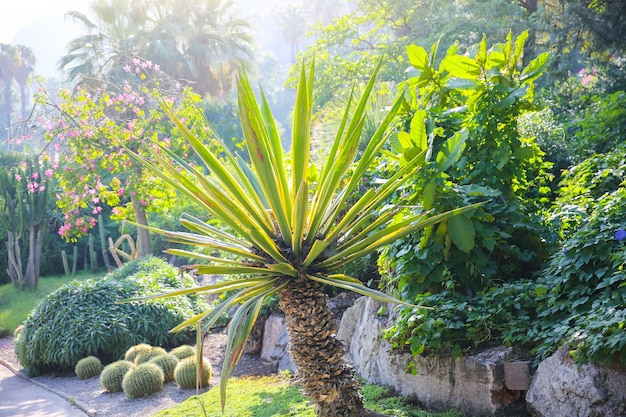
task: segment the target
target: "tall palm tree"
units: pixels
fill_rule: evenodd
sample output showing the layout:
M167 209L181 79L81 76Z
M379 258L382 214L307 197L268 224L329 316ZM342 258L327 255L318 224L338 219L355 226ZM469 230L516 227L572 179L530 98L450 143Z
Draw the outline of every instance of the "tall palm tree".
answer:
M316 179L312 179L309 161L311 128L313 67L307 76L303 65L296 95L290 164L285 162L277 127L264 94L257 102L245 73L238 78L238 94L242 127L252 166L227 151L225 159L220 159L205 144L217 137L195 137L164 103L164 109L187 139L205 166L191 165L165 148L154 148L154 163L135 155L144 165L225 226L222 230L191 216L183 215L181 222L190 232L172 232L151 228L178 243L196 245L200 251L170 249L169 253L198 259L201 264L189 266L201 274L235 275L240 277L213 285L170 293L162 296L173 296L196 291L209 293L230 292L229 297L218 306L180 324L174 332L190 325L209 327L231 306L240 305L231 321L221 379L221 400L224 407L226 382L243 353L243 348L265 298L277 293L286 319L298 379L303 385L305 394L313 400L317 415L327 417L376 415L365 409L352 368L344 360L344 347L335 337L336 325L327 307L326 285L342 288L386 302L401 302L383 293L365 286L357 279L340 274L342 266L416 230L474 207L469 207L430 217L415 207L392 207L386 204L390 196L408 182L425 161L425 152L416 156L378 187L366 190L354 203L348 203L359 189L365 172L372 167L390 133L392 122L403 101L402 96L397 99L361 153L357 152L364 123L366 102L374 83L373 76L354 110L350 99L327 160ZM223 253L222 257L214 256L215 251Z
M17 48L10 44L1 43L0 46L0 81L3 86L3 103L0 104L0 139L7 139L10 133L11 117L13 106L12 84L14 80L18 65L19 57L19 52Z
M27 82L30 76L34 73L34 69L36 62L36 58L34 52L30 47L23 45L16 45L18 52L18 62L14 77L20 89L20 93L21 115L24 120L26 117L26 108L28 103L27 88Z
M120 82L126 78L125 67L134 58L149 60L159 65L163 71L174 78L190 80L198 93L227 94L223 91L228 82L222 82L216 87L216 80L222 81L219 77L227 67L226 80L251 60L251 49L252 39L247 30L247 22L229 16L232 1L206 0L97 0L91 7L93 18L79 12L69 12L68 16L82 23L87 32L68 43L68 52L59 62L60 69L67 70L70 80L85 82L92 80L102 80Z

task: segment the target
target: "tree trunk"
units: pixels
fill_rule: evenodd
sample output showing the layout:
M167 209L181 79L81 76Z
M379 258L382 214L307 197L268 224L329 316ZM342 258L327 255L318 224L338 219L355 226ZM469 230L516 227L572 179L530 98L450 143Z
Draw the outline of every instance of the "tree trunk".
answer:
M280 306L286 317L286 323L290 338L292 355L297 369L296 377L304 387L304 394L315 403L315 411L318 416L331 417L362 417L370 414L364 407L358 384L354 377L354 369L344 361L345 350L341 342L336 339L337 325L327 306L327 297L322 291L322 285L314 281L299 278L280 292Z
M26 288L37 289L40 274L41 262L42 236L42 229L40 224L29 228L29 249L25 278Z
M26 269L24 279L25 277L25 283L27 288L35 289L35 261L34 254L35 256L36 234L36 226L32 225L28 229L29 234L28 247L28 251Z
M7 243L8 261L8 265L7 272L15 288L22 289L23 285L23 275L21 259L20 240L18 236L16 236L14 232L8 231Z
M140 227L138 227L137 234L137 251L139 257L144 257L152 254L151 248L150 235L148 230ZM137 200L136 196L132 196L131 201L133 208L135 216L135 221L140 225L148 226L147 214L143 205Z

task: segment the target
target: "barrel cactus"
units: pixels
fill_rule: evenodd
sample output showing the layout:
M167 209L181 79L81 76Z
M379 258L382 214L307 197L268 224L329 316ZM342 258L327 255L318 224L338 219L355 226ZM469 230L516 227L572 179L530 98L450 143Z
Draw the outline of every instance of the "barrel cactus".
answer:
M130 398L139 398L150 395L161 390L164 382L164 374L160 367L152 363L144 363L139 365L134 369L128 372L124 377L122 381L122 388L125 394Z
M179 361L177 357L171 354L162 354L151 359L149 362L155 364L161 368L164 374L165 382L169 382L174 380L174 370Z
M126 351L124 359L131 362L135 362L135 360L139 355L143 353L147 353L151 351L153 347L151 345L144 343L142 343L131 347Z
M135 364L138 365L147 362L156 357L167 353L168 352L164 349L160 347L152 347L151 351L141 353L137 355L134 361Z
M175 356L180 360L184 359L188 357L193 356L196 354L196 350L193 346L187 345L183 345L175 348L170 351L170 355L171 354Z
M135 367L135 366L132 362L124 360L119 360L104 367L100 376L100 384L106 391L113 392L117 392L122 391L122 381L125 375Z
M176 366L174 373L174 379L181 389L191 389L196 387L196 362L195 357L189 357L180 361ZM202 362L202 375L201 382L202 386L207 386L212 375L212 369L207 359L203 357Z
M75 373L79 379L88 379L100 375L102 369L102 365L101 360L94 356L89 356L80 360L79 360L75 367Z

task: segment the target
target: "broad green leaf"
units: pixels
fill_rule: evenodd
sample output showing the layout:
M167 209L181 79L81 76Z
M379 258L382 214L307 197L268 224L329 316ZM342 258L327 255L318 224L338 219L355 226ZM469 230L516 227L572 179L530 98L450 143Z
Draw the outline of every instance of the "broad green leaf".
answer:
M424 48L420 46L413 45L409 45L407 48L408 59L412 66L421 71L426 70L429 66L429 59L428 54Z
M549 60L549 53L547 52L542 53L534 59L524 68L520 77L520 80L528 83L538 78L543 74L547 67Z
M472 219L464 216L456 216L448 219L447 222L447 232L455 246L460 250L467 253L475 246L475 230Z
M525 43L529 35L529 31L524 31L516 38L515 43L515 50L513 54L511 67L513 68L520 63L520 60L523 54L524 48Z
M417 110L414 114L410 124L410 134L419 151L425 150L428 146L428 137L426 131L426 126L425 122L426 116L426 112L423 110Z
M441 147L436 157L437 169L441 172L445 172L453 164L457 162L462 153L465 148L468 135L468 131L464 129L455 133L452 137L448 138Z
M480 75L481 71L480 65L472 58L462 55L447 55L442 61L440 65L441 69L448 71L452 76L465 79L473 80L477 80Z

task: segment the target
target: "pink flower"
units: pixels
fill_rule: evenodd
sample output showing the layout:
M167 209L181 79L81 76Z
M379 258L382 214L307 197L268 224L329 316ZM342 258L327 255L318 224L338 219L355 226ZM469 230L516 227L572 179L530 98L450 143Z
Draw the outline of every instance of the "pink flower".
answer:
M39 177L39 173L37 172L35 172L31 175L32 179L38 179Z
M15 175L15 180L17 181L21 181L22 179L22 177L18 174Z
M131 68L130 65L126 64L123 68L125 72L129 73L131 72Z
M51 177L53 173L52 169L47 169L44 174L45 174L46 177L49 178Z

